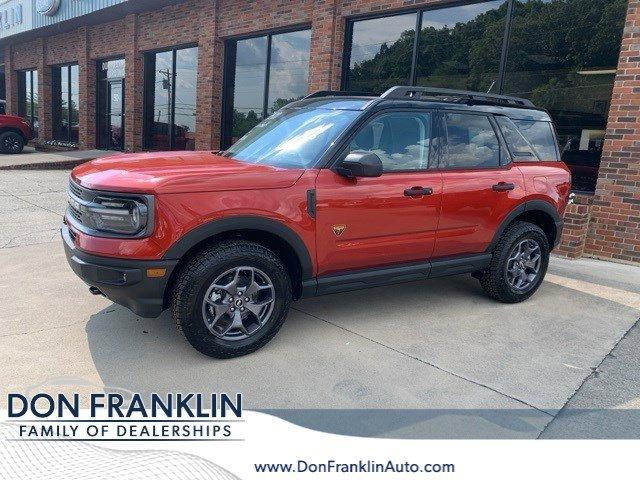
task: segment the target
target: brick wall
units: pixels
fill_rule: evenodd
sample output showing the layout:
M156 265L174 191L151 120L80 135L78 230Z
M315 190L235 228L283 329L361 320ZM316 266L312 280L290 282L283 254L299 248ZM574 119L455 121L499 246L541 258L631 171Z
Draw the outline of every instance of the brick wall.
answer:
M591 210L592 196L580 195L574 198L573 202L567 206L564 217L564 228L561 241L555 253L571 258L581 258L584 254L585 242L588 234L591 215Z
M585 253L592 256L635 262L640 262L640 0L630 0L623 37L620 58L613 93L604 148L596 191L591 212L591 222L586 240Z

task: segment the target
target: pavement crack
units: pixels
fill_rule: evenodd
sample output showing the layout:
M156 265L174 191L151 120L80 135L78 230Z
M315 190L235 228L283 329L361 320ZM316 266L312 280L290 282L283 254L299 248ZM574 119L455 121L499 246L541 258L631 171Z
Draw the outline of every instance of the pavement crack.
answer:
M538 435L537 439L540 439L555 420L565 411L572 400L589 380L596 378L600 375L600 368L607 359L616 357L614 353L613 353L620 344L625 340L632 330L640 325L640 319L639 317L614 345L610 351L604 356L597 366L591 368L591 372L583 380L573 393L568 398L562 407L556 413L553 417L545 426Z
M70 324L59 325L54 327L46 328L24 332L19 332L7 334L0 335L0 338L4 338L22 336L32 335L65 328L71 327L79 324L86 323L85 319L80 321L69 323Z
M375 339L371 338L325 319L313 314L304 311L298 308L290 307L294 310L328 324L366 340L403 356L419 362L462 380L466 381L480 387L488 390L547 415L553 418L553 414L545 410L528 403L525 401L498 390L490 386L471 379L430 362L393 347L385 344Z
M40 209L58 216L62 215L59 212L48 209L40 205L31 202L27 200L23 197L18 196L14 194L7 192L7 195L28 204L29 205ZM42 192L45 193L58 193L56 192Z

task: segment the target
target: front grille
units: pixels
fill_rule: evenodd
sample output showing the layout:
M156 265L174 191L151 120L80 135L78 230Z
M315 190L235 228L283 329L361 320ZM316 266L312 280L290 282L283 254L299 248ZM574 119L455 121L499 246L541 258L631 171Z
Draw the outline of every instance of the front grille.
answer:
M78 209L78 205L81 203L93 200L95 193L81 186L72 180L70 180L68 190L68 207L67 212L69 217L76 225L76 227L83 224L83 213Z
M77 184L74 181L70 180L69 183L69 188L71 192L75 195L80 198L82 198L83 194L83 189Z

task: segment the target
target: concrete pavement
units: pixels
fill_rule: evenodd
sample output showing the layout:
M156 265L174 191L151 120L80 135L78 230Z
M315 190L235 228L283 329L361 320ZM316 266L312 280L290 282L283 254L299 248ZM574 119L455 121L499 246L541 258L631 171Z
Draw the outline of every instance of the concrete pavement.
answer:
M103 298L92 296L67 267L57 229L64 206L65 172L0 172L0 223L20 229L0 248L0 303L2 403L8 391L94 391L102 388L141 392L194 391L243 391L248 408L325 409L456 409L452 413L380 427L376 434L406 436L468 436L471 430L485 437L509 437L616 436L616 432L640 432L640 422L628 416L602 417L595 409L631 411L640 407L638 308L635 302L640 291L640 268L591 260L571 261L553 257L549 277L536 296L521 305L500 305L485 297L476 281L467 276L426 281L306 300L296 303L281 333L265 349L243 358L224 361L213 360L196 353L177 333L167 313L155 320L142 319ZM486 412L515 412L519 422L499 420ZM576 416L574 408L590 409Z

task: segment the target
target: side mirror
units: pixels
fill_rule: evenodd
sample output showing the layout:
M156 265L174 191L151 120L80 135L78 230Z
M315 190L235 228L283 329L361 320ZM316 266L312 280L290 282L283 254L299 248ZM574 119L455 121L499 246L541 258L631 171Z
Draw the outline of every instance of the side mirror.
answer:
M383 173L383 165L381 160L376 153L369 152L352 152L347 155L339 164L336 170L338 174L348 178L365 177L380 177Z

